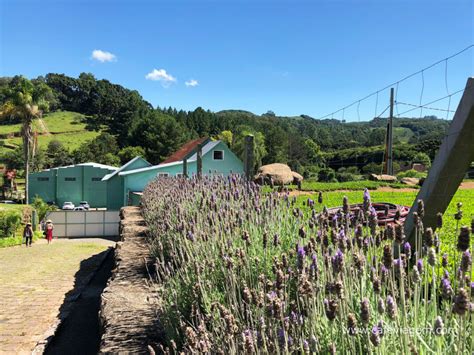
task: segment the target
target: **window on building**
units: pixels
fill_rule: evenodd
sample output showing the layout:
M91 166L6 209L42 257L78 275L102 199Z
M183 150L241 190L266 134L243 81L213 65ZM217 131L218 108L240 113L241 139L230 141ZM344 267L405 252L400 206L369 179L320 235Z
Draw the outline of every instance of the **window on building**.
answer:
M91 180L95 182L100 181L103 179L100 177L92 177L92 179Z
M38 176L37 181L49 181L49 177L39 177Z
M224 151L222 150L217 150L213 151L213 160L224 160Z
M74 177L65 177L65 181L76 181L76 178Z
M183 173L178 173L177 172L176 177L183 177Z
M156 175L159 177L169 177L169 173L165 172L161 172Z

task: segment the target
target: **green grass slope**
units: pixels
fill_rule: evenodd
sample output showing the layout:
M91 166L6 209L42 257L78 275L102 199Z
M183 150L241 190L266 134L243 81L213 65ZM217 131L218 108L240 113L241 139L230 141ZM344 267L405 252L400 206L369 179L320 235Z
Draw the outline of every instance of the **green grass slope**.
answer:
M90 131L86 129L86 125L84 121L85 116L79 113L64 111L60 111L46 114L42 119L43 125L39 120L35 120L34 129L38 134L38 143L41 148L46 148L50 141L57 140L61 142L71 151L76 149L83 143L96 137L101 132ZM7 149L12 149L21 145L21 137L8 137L3 139L3 147L0 145L0 150ZM0 125L0 136L3 135L13 134L19 132L21 128L19 124L12 124L8 125Z

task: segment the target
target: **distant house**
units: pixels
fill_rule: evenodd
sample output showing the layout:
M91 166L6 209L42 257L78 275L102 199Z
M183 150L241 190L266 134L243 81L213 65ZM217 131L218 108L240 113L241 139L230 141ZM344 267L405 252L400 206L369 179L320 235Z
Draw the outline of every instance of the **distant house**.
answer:
M227 175L231 173L243 174L243 162L221 141L212 141L207 138L200 138L187 143L160 164L153 166L141 157L136 157L120 168L94 163L87 163L49 169L30 174L29 200L31 200L37 195L45 201L61 206L64 202L70 201L77 205L81 201L88 201L92 208L101 208L105 207L109 210L118 210L125 205L138 204L142 191L148 183L157 177L183 176L183 161L187 160L187 175L191 176L197 173L197 149L200 144L202 148L202 175L217 174Z
M189 177L197 173L197 148L200 143L202 147L202 171L203 175L208 175L217 174L228 175L232 173L243 174L244 170L242 161L229 149L225 143L219 140L213 141L206 139L199 139L187 143L167 159L158 165L120 172L116 173L123 178L123 184L125 193L124 198L123 205L132 204L136 204L142 191L148 183L157 177L162 177L183 176L183 162L186 158L187 164L187 173Z

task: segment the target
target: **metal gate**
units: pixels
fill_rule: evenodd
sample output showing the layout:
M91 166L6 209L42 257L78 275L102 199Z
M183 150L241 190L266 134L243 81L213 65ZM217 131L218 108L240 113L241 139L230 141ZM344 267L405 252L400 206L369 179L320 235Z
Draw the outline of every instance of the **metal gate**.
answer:
M91 237L114 236L119 236L119 224L120 220L119 211L98 211L57 211L49 212L46 216L46 220L51 220L54 226L53 237Z

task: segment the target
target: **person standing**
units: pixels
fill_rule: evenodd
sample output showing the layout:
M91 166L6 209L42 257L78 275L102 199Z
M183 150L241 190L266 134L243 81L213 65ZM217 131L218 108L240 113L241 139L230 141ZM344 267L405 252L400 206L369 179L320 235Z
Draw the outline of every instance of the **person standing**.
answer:
M33 235L33 232L31 223L27 223L23 231L23 238L25 239L26 247L30 246L31 247Z
M54 227L51 220L47 220L46 225L45 234L48 244L50 244L53 238L53 231Z

